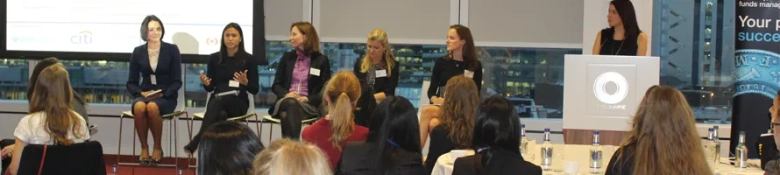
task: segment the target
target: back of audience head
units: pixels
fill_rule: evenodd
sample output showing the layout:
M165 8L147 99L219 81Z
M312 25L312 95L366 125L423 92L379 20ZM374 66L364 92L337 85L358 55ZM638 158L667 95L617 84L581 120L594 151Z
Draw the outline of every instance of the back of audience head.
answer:
M309 144L286 139L281 139L274 141L254 159L253 175L275 175L279 174L292 175L332 175L332 172L325 154L316 146Z
M27 96L28 100L30 100L34 92L33 91L35 86L36 86L38 78L41 72L44 69L48 67L59 63L59 60L55 57L49 57L41 60L37 63L32 72L29 79L28 84ZM73 100L81 103L85 103L83 99L78 95L74 92L73 96Z
M472 143L476 153L475 155L478 161L475 161L475 170L480 171L485 166L491 162L490 160L493 155L495 149L500 149L520 155L519 149L520 127L520 119L513 105L505 98L497 96L493 96L484 100L479 106L477 110L476 122L474 127L473 136L474 138Z
M202 135L202 140L200 144L201 151L199 151L198 162L198 174L221 174L242 175L251 173L252 162L255 156L263 149L263 145L254 132L248 127L240 122L228 121L223 121L210 126Z
M694 116L683 94L678 90L668 86L653 86L648 89L638 108L633 120L633 127L622 146L635 145L633 174L712 174L706 161L695 124ZM628 157L623 149L620 154L620 158Z
M397 149L402 149L406 151L421 154L419 134L419 126L418 122L417 111L409 100L400 96L391 96L379 104L373 113L370 123L370 130L367 142L374 144L377 149L368 157L375 157L379 159L369 159L371 160L377 160L372 163L373 172L385 172L388 168L383 166L391 164L392 156L388 150Z
M43 69L40 73L35 86L33 90L33 94L29 102L29 113L43 112L46 116L44 122L49 133L54 141L61 145L68 145L73 144L72 140L67 139L67 135L72 132L77 138L81 138L89 133L79 133L84 126L79 125L79 116L71 109L72 97L72 92L68 73L61 64L54 64Z
M461 75L450 78L445 86L444 103L442 104L441 115L442 124L450 129L449 136L459 149L471 148L473 126L476 112L476 108L479 102L478 90L474 81L470 78Z
M340 147L340 143L347 138L353 133L354 119L354 110L357 102L361 95L361 86L359 81L355 75L350 71L340 71L334 75L328 83L323 91L323 98L324 102L327 106L329 116L331 124L331 129L333 134L330 139L334 146L338 148Z

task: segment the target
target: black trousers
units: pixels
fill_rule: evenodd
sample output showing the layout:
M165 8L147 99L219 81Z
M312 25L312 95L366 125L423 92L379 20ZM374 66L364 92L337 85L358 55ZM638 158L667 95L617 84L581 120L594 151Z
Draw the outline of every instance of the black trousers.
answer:
M317 111L308 111L302 107L300 103L294 99L288 98L290 99L284 99L279 106L278 111L278 115L271 116L275 118L280 119L280 122L282 133L283 138L288 138L298 140L300 136L302 125L302 120L309 119L313 118L318 116L318 109L311 109Z
M2 160L2 172L0 172L0 174L4 174L7 170L11 162L11 157L4 157ZM1 149L7 146L11 145L15 143L15 140L13 139L2 139L4 140L0 141L0 149ZM22 150L17 150L20 151Z
M212 97L209 101L199 132L193 137L191 142L187 144L187 148L193 151L197 149L201 139L201 134L209 127L214 124L222 121L226 121L228 118L233 117L245 115L249 105L246 96L240 96L226 95L224 96Z

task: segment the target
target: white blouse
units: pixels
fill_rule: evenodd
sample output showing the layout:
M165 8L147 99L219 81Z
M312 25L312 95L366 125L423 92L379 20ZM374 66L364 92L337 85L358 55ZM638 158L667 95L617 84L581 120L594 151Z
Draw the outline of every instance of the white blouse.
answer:
M23 117L17 126L14 132L14 136L27 144L36 144L43 145L41 144L53 145L55 141L51 137L51 135L47 131L47 126L45 126L44 120L46 116L43 112L37 112ZM75 144L76 143L81 143L86 141L90 139L88 128L84 119L78 114L72 111L70 111L74 114L78 116L78 123L81 127L80 126L79 134L75 134L68 129L67 139L73 140ZM76 135L82 136L81 138L77 138Z
M148 49L149 58L150 64L150 66L153 72L156 72L157 65L158 63L159 53L160 49Z

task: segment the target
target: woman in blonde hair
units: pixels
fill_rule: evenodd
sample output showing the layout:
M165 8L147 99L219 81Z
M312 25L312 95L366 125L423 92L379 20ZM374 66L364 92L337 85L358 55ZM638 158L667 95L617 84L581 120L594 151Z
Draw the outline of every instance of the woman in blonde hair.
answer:
M395 95L395 90L398 84L400 74L398 63L394 57L387 33L381 29L374 29L369 34L367 40L367 52L363 57L358 59L354 65L353 72L357 77L363 87L363 96L358 100L358 106L362 109L357 112L355 121L357 125L368 126L370 115L376 105L388 97Z
M352 72L342 71L335 74L327 84L323 90L323 103L327 108L327 115L302 131L302 139L315 145L322 149L328 155L331 168L335 168L341 156L343 146L350 141L365 141L368 133L368 129L354 124L354 110L358 99L361 95L361 87L359 81Z
M320 149L313 145L308 144L287 139L281 139L273 142L264 150L257 155L253 164L253 175L275 175L279 174L292 175L332 175L332 171L329 167L327 160L324 154Z
M373 96L378 101L382 101L388 96L394 95L399 79L399 72L398 63L395 61L391 46L390 46L386 32L380 29L375 29L368 35L367 48L367 53L360 59L356 62L353 71L360 81L373 88L374 92Z
M14 131L15 141L15 149L21 151L14 151L10 167L9 167L11 174L16 174L20 161L22 151L26 145L31 144L60 145L71 145L75 143L81 143L90 138L88 128L84 119L72 109L71 104L73 100L73 92L68 77L68 73L62 65L58 63L44 69L40 74L36 84L33 90L34 93L29 102L29 115L23 117Z
M694 117L688 103L681 92L669 86L654 86L648 89L633 119L633 126L626 139L610 160L606 171L606 175L629 174L638 175L683 174L712 174L708 164L696 129Z

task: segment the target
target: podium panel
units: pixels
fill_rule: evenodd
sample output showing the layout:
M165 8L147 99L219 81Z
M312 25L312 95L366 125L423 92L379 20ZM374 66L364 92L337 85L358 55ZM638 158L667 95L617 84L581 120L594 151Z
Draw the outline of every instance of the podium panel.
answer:
M564 139L566 144L592 144L592 130L601 130L601 144L612 145L618 145L622 141L626 131L631 130L631 121L635 112L645 93L648 88L659 83L660 61L659 57L584 55L565 55L564 68L564 92L563 119Z

